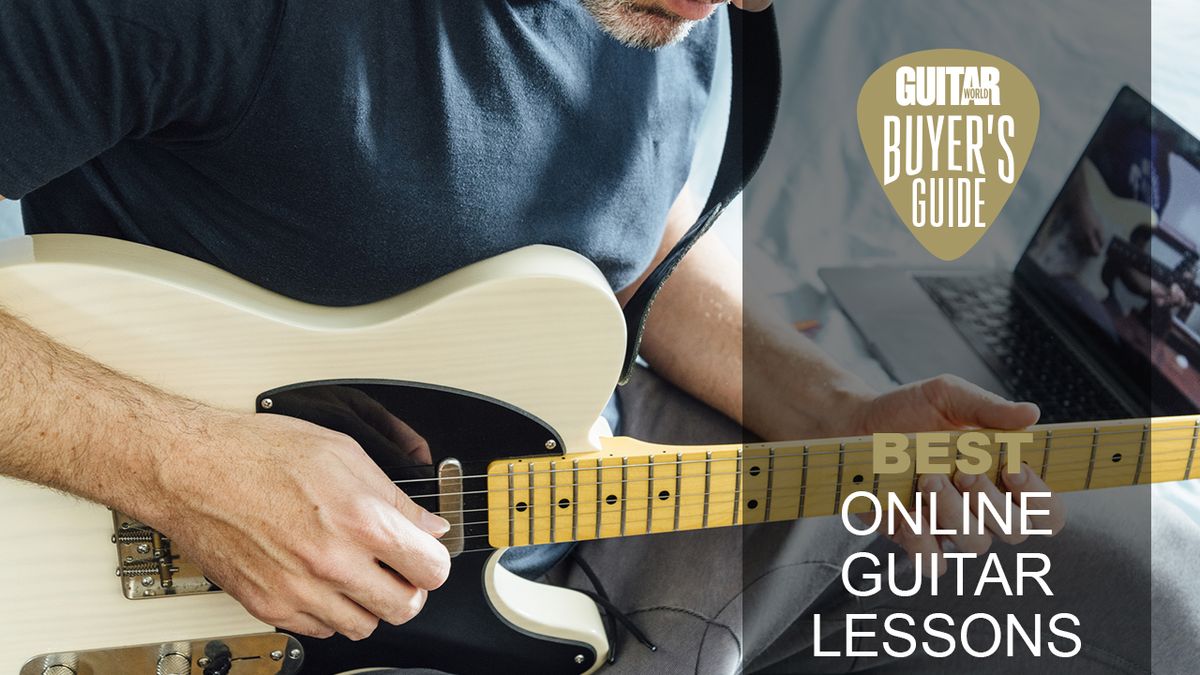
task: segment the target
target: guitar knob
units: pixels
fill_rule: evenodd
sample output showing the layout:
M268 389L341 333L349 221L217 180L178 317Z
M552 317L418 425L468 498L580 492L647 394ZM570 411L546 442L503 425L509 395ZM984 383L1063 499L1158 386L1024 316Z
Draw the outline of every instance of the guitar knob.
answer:
M69 666L60 664L53 665L46 668L42 671L42 675L77 675L76 671Z
M189 656L176 652L170 652L162 655L158 660L156 671L157 675L190 675L192 671L192 665Z

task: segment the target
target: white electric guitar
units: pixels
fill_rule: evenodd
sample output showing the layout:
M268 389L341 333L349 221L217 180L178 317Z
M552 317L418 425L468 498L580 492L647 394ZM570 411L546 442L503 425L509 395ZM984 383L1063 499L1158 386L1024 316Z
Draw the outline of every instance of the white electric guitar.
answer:
M525 581L496 564L505 547L727 526L832 514L857 489L912 498L915 475L873 475L868 438L735 446L669 447L593 434L599 413L616 385L627 341L622 313L604 278L592 264L574 253L542 245L521 249L476 264L398 297L359 308L320 308L280 297L200 262L123 241L75 235L43 235L0 242L0 305L61 342L112 368L174 393L230 410L299 416L354 433L353 403L367 397L400 417L429 441L435 463L430 467L386 468L406 491L453 523L443 541L454 556L451 578L416 620L351 646L335 661L322 641L294 638L256 620L171 547L170 539L123 514L30 484L0 478L0 675L73 675L330 673L377 666L424 666L452 672L586 673L601 667L609 651L604 625L592 599L582 593ZM1189 479L1193 469L1198 419L1185 417L1035 427L1035 445L1022 456L1056 490L1067 491ZM329 414L330 400L348 402L345 416Z

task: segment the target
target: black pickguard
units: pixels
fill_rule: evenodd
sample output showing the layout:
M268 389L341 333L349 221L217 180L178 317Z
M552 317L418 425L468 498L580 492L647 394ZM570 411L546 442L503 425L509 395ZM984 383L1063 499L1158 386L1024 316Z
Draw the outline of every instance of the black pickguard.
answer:
M453 457L463 464L465 523L484 521L486 504L486 481L481 477L492 460L507 457L560 454L564 451L562 439L542 421L504 403L466 392L418 383L346 380L296 384L263 393L256 403L260 412L297 417L351 435L393 479L412 497L429 510L437 510L435 468L440 461ZM305 651L304 675L325 675L366 667L423 667L456 674L491 673L581 673L591 668L597 656L589 645L557 641L522 633L495 614L487 599L483 583L483 567L493 550L479 550L454 557L449 581L431 595L419 617L399 628L382 623L371 638L356 643L339 636L325 640L301 638ZM382 410L396 417L427 441L434 464L417 466L395 442L379 415ZM487 547L487 525L478 522L465 528L467 551Z

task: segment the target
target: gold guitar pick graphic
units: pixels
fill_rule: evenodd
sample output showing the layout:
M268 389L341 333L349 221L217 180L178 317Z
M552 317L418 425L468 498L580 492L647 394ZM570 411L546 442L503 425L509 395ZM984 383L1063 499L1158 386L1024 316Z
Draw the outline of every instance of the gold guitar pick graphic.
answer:
M1040 113L1038 96L1028 77L1011 63L987 53L958 49L936 49L906 54L885 64L872 74L860 92L857 114L861 139L876 177L899 216L919 242L936 257L947 261L959 258L977 243L999 214L1024 169L1036 136Z

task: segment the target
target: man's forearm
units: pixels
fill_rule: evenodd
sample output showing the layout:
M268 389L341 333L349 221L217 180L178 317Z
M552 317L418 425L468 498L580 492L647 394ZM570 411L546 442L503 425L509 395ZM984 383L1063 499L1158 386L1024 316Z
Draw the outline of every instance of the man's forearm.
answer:
M183 431L191 416L182 413L196 405L120 375L60 345L0 309L0 473L56 488L127 510L154 480L172 435L167 430Z
M865 384L833 362L783 318L770 313L763 302L745 303L741 267L715 235L705 236L685 258L657 298L649 318L641 353L660 374L763 437L774 438L841 432L843 428L829 423L844 416L849 406L863 402L874 395ZM658 259L662 258L695 217L695 209L685 193L673 207Z

